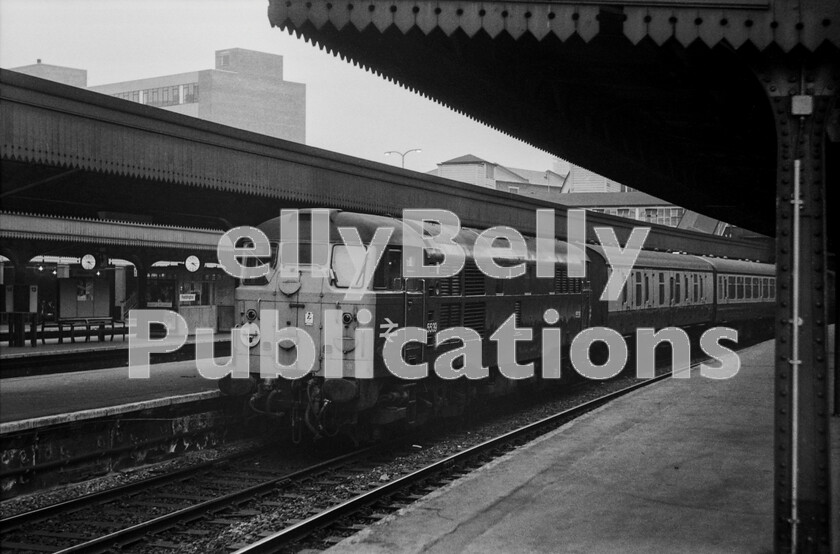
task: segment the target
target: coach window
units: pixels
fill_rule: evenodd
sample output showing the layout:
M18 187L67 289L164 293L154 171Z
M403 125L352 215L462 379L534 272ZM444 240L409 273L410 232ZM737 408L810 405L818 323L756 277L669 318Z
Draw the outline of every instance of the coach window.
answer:
M704 300L704 282L706 278L706 275L700 275L699 280L699 299L702 303Z
M644 277L644 293L645 305L649 304L651 299L650 290L649 284L650 278L647 272L645 272Z
M634 302L636 306L641 306L643 302L643 298L642 293L643 293L642 286L642 276L640 272L635 272L635 289Z
M769 298L770 300L774 300L776 295L776 282L775 278L769 278Z
M730 275L731 276L727 276L728 286L728 299L737 299L737 285L735 277Z
M669 305L673 305L674 301L674 276L670 274L669 279Z
M737 298L740 300L744 299L744 279L741 275L736 277L737 291Z
M661 306L665 304L665 276L663 272L659 272L659 305Z
M752 278L750 277L744 277L745 289L744 294L744 298L747 299L751 299L752 297Z
M763 278L762 281L762 298L769 299L770 297L769 282L768 278Z
M684 276L683 289L685 298L684 298L686 305L690 300L690 292L689 281L689 277L686 273Z
M677 305L681 303L681 295L680 297L681 292L680 287L681 281L681 277L679 273L675 274L672 296L673 304Z
M754 277L756 278L753 278L753 298L757 298L756 299L760 298L760 280L758 277Z
M697 303L699 300L699 275L695 273L692 277L693 285L693 302Z

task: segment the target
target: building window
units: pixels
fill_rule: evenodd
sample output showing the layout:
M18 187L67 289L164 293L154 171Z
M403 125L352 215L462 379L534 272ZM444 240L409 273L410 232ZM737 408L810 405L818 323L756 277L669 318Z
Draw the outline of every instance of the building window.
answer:
M519 187L515 187L511 186L508 188L508 192L516 194L520 193L519 192Z
M230 63L230 55L227 53L223 53L219 55L218 67L221 68L225 68L229 67Z
M199 102L199 88L198 83L191 83L183 85L184 93L184 98L183 103L195 103Z
M176 86L159 87L150 89L130 91L114 94L115 97L145 104L151 106L162 107L180 104L180 88L177 84ZM197 92L196 99L192 101L197 101Z

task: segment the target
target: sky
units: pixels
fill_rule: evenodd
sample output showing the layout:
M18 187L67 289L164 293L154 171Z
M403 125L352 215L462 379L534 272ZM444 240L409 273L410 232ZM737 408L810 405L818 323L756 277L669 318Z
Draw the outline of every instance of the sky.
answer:
M33 64L40 58L41 63L87 69L89 86L162 75L213 68L217 49L242 48L284 55L284 80L307 84L307 145L382 163L400 165L400 156L384 156L387 150L423 149L405 156L405 168L423 172L435 169L438 163L467 154L509 167L539 170L552 169L554 156L547 154L329 54L269 24L267 14L268 0L0 0L0 67L7 68Z

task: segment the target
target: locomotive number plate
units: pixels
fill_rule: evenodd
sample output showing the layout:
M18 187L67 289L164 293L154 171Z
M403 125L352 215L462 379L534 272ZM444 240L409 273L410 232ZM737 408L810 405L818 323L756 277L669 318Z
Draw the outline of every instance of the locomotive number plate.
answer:
M314 323L314 313L308 310L305 314L304 321L304 325L307 326L312 326Z

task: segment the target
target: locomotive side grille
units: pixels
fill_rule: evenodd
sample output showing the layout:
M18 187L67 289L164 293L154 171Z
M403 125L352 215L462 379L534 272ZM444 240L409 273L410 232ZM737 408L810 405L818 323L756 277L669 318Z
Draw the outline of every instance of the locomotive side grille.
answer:
M483 338L485 338L485 332L486 308L485 303L481 302L479 303L467 303L464 307L464 314L463 325L476 331Z
M450 296L460 296L461 291L460 282L460 274L439 280L440 293L441 295Z
M555 267L554 292L558 294L569 294L582 292L584 285L584 279L580 278L572 278L568 277L567 269L561 268L559 265Z
M555 266L555 270L554 289L555 293L560 294L569 293L569 281L566 270L563 269L559 264Z
M473 260L467 260L464 269L464 288L466 296L476 296L485 294L485 276L479 269Z
M456 327L461 325L461 305L458 303L446 303L441 306L440 317L440 329L444 329L452 327Z
M516 301L514 304L515 322L517 327L520 327L522 324L522 310L521 301Z

